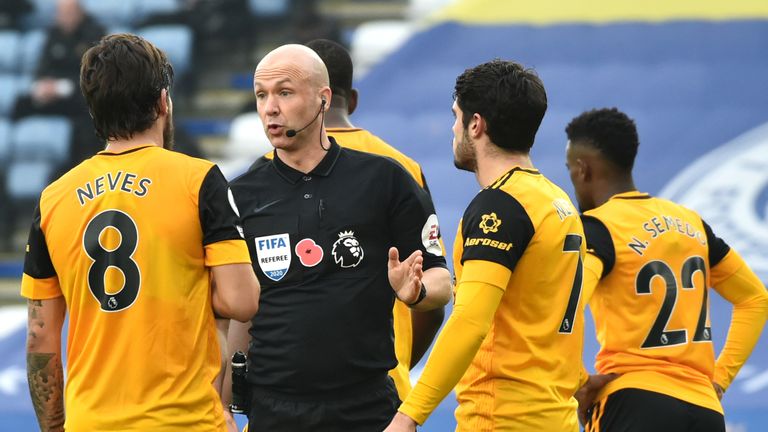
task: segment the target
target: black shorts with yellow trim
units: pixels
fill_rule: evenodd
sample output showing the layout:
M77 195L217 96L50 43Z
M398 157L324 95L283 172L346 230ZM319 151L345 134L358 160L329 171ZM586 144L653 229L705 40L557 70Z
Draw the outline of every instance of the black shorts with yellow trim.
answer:
M686 402L682 400L663 394L639 389L628 388L617 391L595 403L588 413L584 432L725 432L725 424L723 415L716 411Z

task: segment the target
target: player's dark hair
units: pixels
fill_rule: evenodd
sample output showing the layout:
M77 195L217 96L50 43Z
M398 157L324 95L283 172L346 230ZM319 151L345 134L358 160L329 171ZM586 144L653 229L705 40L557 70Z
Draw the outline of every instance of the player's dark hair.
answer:
M333 41L325 39L315 39L305 45L317 53L324 63L328 71L331 88L333 95L339 95L343 97L348 97L352 91L353 71L353 64L349 53L345 47Z
M139 36L128 34L115 34L104 37L84 54L82 58L80 76L80 87L89 109L97 135L103 140L116 139L130 139L136 133L149 129L159 116L159 107L158 102L162 89L170 90L173 79L173 70L164 53L152 44Z
M466 70L456 80L454 97L463 114L463 124L466 129L475 113L483 117L487 125L487 133L494 144L504 149L521 152L528 152L533 144L535 136L547 108L547 96L542 82L532 69L527 69L515 62L497 59Z
M567 126L565 130L569 141L573 143L577 142L594 147L608 160L624 171L630 173L633 167L639 144L639 140L635 122L624 113L615 108L594 109L583 113L573 119Z

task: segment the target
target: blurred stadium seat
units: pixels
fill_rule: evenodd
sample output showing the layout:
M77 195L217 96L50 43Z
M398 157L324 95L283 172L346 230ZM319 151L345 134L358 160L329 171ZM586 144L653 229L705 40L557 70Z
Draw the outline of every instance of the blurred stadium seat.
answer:
M358 78L364 76L368 69L396 50L410 37L413 32L412 24L406 21L393 20L368 21L357 27L352 36L351 45L351 54L355 67L355 73Z
M0 116L6 116L10 115L17 97L20 91L20 86L21 84L19 78L13 74L4 74L0 73Z
M34 12L25 17L24 24L25 29L41 29L46 27L53 23L56 9L56 2L53 0L30 0L30 3L32 3Z
M136 33L140 36L150 41L166 53L177 77L186 73L190 66L192 54L193 31L187 26L183 25L157 25L140 28Z
M4 171L4 168L7 162L10 157L11 153L10 131L11 127L9 120L4 118L0 118L0 172Z
M134 23L145 19L153 15L160 14L168 14L177 12L180 8L180 0L136 0L136 9L134 19Z
M20 55L20 69L22 73L29 74L33 74L36 72L46 39L46 31L42 29L29 30L21 36Z
M252 14L260 18L270 18L286 16L289 12L290 0L248 0L248 7Z
M137 12L136 5L136 0L80 0L81 4L86 11L105 26L124 25L129 25L134 21Z
M0 72L16 72L18 69L18 61L20 49L20 34L15 31L0 31Z
M6 178L6 194L11 201L29 200L34 199L38 196L48 183L56 166L46 161L20 161L9 166Z
M12 130L11 135L13 158L13 163L20 161L36 161L40 160L52 162L56 164L60 163L68 157L72 132L72 124L68 118L59 116L30 116L17 121Z

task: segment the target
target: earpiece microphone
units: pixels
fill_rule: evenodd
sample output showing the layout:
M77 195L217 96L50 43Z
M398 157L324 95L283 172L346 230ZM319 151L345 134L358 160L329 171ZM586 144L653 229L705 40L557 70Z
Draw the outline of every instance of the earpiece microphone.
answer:
M288 129L286 132L286 136L290 138L295 136L300 132L304 130L310 126L319 117L322 111L323 112L326 101L327 100L323 99L322 98L320 108L317 113L311 121L303 127L297 130L293 129Z

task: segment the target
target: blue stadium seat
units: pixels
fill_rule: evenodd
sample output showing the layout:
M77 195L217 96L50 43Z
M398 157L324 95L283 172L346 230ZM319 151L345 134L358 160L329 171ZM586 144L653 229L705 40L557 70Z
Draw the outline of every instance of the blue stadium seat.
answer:
M136 9L135 20L141 20L153 15L162 14L170 14L179 11L180 7L180 0L136 0Z
M15 201L25 199L32 199L36 198L48 183L53 172L54 168L54 164L48 161L22 161L14 163L9 167L6 178L6 192L9 198Z
M30 116L17 121L11 133L12 148L14 161L32 161L37 160L57 162L63 162L69 155L72 130L72 124L68 118L60 116Z
M0 171L2 171L4 166L5 166L11 155L10 136L10 132L11 126L10 121L4 118L0 118Z
M0 31L0 72L15 72L18 68L18 61L20 46L20 36L18 32L14 31Z
M36 72L46 39L46 31L41 29L27 31L21 38L20 53L21 72L27 74L33 74Z
M54 22L56 10L56 1L50 0L30 0L30 2L33 6L33 12L29 14L24 18L23 23L25 29L43 29L49 26Z
M191 62L193 35L192 30L188 27L184 25L157 25L140 28L137 32L138 35L150 41L166 53L172 65L177 76L183 75L189 68Z
M104 26L125 25L129 25L135 20L136 14L136 0L80 0L83 7L88 13L101 22Z
M288 14L290 5L290 0L248 0L248 5L251 13L259 18L268 18L284 16Z
M12 110L17 97L20 91L20 87L21 83L18 77L12 74L4 74L0 73L0 116L8 116Z

